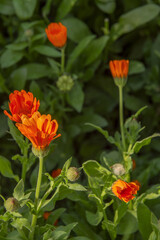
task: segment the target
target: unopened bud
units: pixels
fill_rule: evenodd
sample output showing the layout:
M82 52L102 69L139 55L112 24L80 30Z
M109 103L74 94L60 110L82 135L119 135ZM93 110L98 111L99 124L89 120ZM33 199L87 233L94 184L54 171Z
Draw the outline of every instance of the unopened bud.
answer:
M5 201L4 206L5 207L7 211L12 212L17 211L19 209L20 205L17 199L15 198L11 197L9 198Z
M77 168L73 167L70 167L67 172L67 176L66 174L68 180L73 181L79 180L78 179L80 176L80 172Z
M70 91L72 88L74 84L74 80L69 76L65 75L61 76L58 78L57 84L56 82L58 88L59 88L60 91L65 91L63 92L67 91Z
M112 170L115 175L120 176L125 174L125 170L123 165L119 163L114 164L112 167L111 165Z
M25 31L25 35L27 38L31 38L32 37L34 33L32 29L28 29Z
M49 147L47 147L43 149L36 148L32 146L32 150L33 154L37 157L44 157L48 155L49 151Z

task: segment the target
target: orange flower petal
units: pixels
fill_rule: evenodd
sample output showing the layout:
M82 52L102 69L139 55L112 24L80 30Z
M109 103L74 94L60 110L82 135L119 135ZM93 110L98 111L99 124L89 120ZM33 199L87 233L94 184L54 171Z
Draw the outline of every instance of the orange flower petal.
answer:
M123 77L127 78L128 74L129 66L129 60L113 60L115 61L110 61L109 64L110 70L112 74L113 78L123 78Z
M50 23L46 29L45 30L45 31L50 42L56 47L62 48L66 43L67 39L67 28L61 23Z
M137 194L137 190L138 191L140 186L139 185L138 181L136 181L128 183L124 181L119 179L118 181L117 179L117 181L113 183L112 187L112 191L119 199L125 201L123 202L128 202L133 199L136 197L133 195Z
M17 91L16 89L14 92L9 95L9 101L10 99L9 107L11 114L11 116L5 109L4 114L6 115L13 121L20 123L21 123L21 119L22 115L26 115L29 117L31 117L33 113L37 111L40 105L40 102L35 98L34 98L32 93L30 92L27 93L25 90Z

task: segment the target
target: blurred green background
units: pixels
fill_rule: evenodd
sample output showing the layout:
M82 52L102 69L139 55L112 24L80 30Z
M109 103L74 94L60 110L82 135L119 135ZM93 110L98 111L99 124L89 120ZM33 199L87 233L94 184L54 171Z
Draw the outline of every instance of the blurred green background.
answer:
M141 115L139 119L146 128L142 131L143 138L155 132L159 132L160 126L160 74L159 70L160 62L160 15L160 1L145 0L141 1L115 0L34 0L27 1L17 0L0 0L0 69L0 94L1 102L0 125L0 155L8 159L12 163L13 173L20 175L21 165L17 160L12 161L12 156L21 152L8 131L7 117L3 115L3 110L8 108L8 98L11 91L24 89L30 91L41 101L40 112L44 114L50 114L59 122L59 132L63 135L53 143L54 150L49 155L45 164L46 171L50 172L54 169L63 167L64 162L73 155L73 165L81 166L84 161L91 159L99 160L103 154L114 150L112 146L105 140L103 136L85 123L90 122L108 130L111 136L119 129L118 110L118 90L114 84L109 68L109 61L116 59L130 59L128 83L124 89L124 102L125 108L124 113L125 119L136 112L140 108L146 105L149 107ZM144 189L151 184L157 183L160 179L159 175L160 167L160 139L153 140L150 146L142 149L138 156L134 156L137 166L133 174L137 178L143 182ZM62 92L57 86L57 81L60 75L60 65L61 53L49 42L45 33L45 29L50 22L61 22L67 27L68 37L66 49L65 74L72 77L74 84L73 88L67 92ZM36 162L31 167L27 175L28 179L28 184L32 184L37 166ZM0 192L7 194L8 190L1 187L7 185L7 180L0 174Z

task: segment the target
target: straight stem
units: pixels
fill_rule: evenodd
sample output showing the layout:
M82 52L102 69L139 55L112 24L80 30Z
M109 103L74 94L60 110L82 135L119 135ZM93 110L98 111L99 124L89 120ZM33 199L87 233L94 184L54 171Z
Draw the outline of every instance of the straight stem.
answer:
M123 117L123 87L121 86L119 86L119 112L120 126L122 141L124 152L126 149L126 147L124 134Z
M41 182L42 178L43 164L43 157L39 157L39 168L38 177L36 189L35 196L35 206L36 214L33 214L31 228L32 226L32 232L30 232L29 239L32 240L34 239L35 225L36 227L37 219L37 206L39 197Z
M65 48L64 46L61 50L61 74L65 73L64 72L65 62Z

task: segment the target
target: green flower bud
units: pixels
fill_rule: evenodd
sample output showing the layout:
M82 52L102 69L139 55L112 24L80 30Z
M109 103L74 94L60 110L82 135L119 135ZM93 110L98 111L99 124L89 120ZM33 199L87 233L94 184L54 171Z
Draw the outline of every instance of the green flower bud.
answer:
M28 29L25 31L25 35L27 38L31 38L33 36L34 32L32 29Z
M74 181L78 180L80 176L80 172L77 168L73 167L70 167L68 170L66 175L68 180L73 181Z
M32 146L32 150L33 154L37 157L44 157L48 155L49 151L49 147L47 147L43 149L39 149Z
M9 198L5 201L4 206L5 207L7 211L12 212L17 211L19 209L20 205L17 199L15 198L11 197Z
M125 170L123 165L119 163L117 163L112 166L111 167L113 172L116 176L120 176L125 174Z
M69 76L65 75L63 75L59 77L57 83L56 83L58 88L59 88L60 91L65 91L63 92L69 91L71 90L74 84L74 80Z

